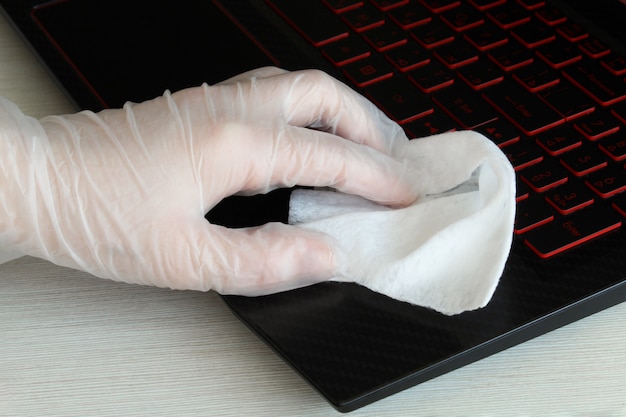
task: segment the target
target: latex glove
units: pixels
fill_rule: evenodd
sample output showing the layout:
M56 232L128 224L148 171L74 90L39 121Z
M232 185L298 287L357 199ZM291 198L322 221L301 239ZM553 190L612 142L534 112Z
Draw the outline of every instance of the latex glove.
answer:
M319 71L286 72L275 68L265 68L236 77L221 84L188 89L140 104L128 104L122 109L50 117L35 121L4 100L0 114L1 203L0 210L0 247L5 259L26 254L113 280L179 289L214 290L227 294L259 295L303 286L332 277L338 269L341 257L328 236L279 223L246 229L230 229L208 223L203 215L224 198L235 193L254 194L292 185L329 186L387 205L400 206L413 202L417 195L407 164L396 155L407 140L399 127L351 89Z

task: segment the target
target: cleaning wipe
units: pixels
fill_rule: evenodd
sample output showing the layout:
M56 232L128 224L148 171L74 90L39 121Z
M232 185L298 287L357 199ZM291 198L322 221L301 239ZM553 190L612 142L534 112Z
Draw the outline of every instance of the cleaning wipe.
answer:
M403 154L413 165L424 195L409 207L394 210L355 196L332 191L295 190L290 199L289 224L322 232L334 238L343 257L341 273L332 280L357 283L395 299L426 307L450 315L485 306L491 298L502 274L512 243L515 208L515 173L509 161L496 145L480 134L472 131L459 131L408 141Z

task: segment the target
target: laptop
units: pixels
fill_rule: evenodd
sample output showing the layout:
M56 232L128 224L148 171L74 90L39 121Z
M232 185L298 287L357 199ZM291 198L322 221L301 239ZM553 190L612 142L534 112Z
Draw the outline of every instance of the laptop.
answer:
M173 2L112 0L0 0L1 8L79 109L100 109L153 98L165 91L216 82L255 67L274 65L288 69L319 68L335 76L372 100L414 138L457 129L476 129L495 141L509 157L518 174L517 213L513 248L501 281L491 302L485 308L450 317L382 296L355 284L330 282L263 297L223 296L224 301L239 319L263 340L335 408L346 413L626 300L626 174L626 44L626 6L617 0L572 1L530 0L180 0ZM228 198L206 215L211 222L238 227L286 220L290 190L279 190L262 196Z

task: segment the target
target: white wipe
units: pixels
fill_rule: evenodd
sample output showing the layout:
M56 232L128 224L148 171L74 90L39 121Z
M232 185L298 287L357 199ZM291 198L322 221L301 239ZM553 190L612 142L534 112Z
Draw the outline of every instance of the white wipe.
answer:
M491 298L501 275L512 243L515 208L515 174L506 156L488 139L476 132L460 131L409 141L403 154L414 163L420 173L416 180L423 184L424 196L407 208L391 209L354 196L330 191L298 190L291 194L289 224L323 232L333 237L344 255L341 275L335 281L355 282L392 298L433 309L446 314L456 314L485 306Z

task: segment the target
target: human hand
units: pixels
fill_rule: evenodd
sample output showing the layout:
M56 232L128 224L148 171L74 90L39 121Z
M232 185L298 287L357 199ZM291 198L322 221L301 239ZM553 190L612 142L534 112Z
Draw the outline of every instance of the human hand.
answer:
M19 255L31 255L114 280L178 289L215 290L224 294L258 295L300 287L332 277L339 268L339 255L328 235L278 223L243 229L231 229L208 223L203 216L222 199L235 193L252 194L295 185L328 186L390 206L404 206L414 201L417 195L408 164L401 158L401 148L407 140L399 126L389 120L369 102L339 82L318 71L288 72L274 68L264 68L238 76L217 85L187 89L140 104L128 104L122 109L48 117L39 122L27 117L4 101L0 116L2 200L0 207L0 245Z

